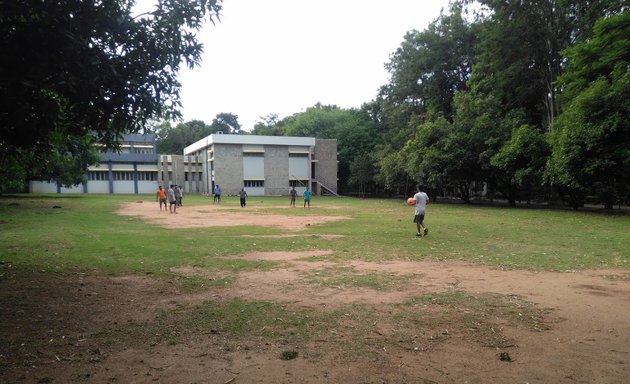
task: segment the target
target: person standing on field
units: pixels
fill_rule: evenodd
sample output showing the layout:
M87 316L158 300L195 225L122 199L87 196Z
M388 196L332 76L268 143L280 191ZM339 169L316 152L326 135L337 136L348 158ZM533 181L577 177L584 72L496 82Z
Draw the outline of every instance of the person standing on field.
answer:
M291 207L295 207L295 203L297 195L297 190L296 192L295 187L292 187L291 191L290 192L290 205Z
M183 206L183 202L182 204L184 193L183 186L180 185L179 187L180 193L179 201L178 202L180 207Z
M220 203L221 197L221 190L219 185L217 184L214 188L213 192L214 194L213 204L218 203Z
M183 193L181 187L182 186L176 185L175 184L174 189L176 199L176 203L177 207L181 207L182 206L181 201L182 201Z
M243 187L239 193L240 200L240 204L241 208L244 208L246 205L247 194Z
M169 201L169 209L170 213L176 213L177 207L177 200L174 189L174 185L170 185L170 187L167 192L167 196Z
M159 201L160 211L162 211L162 205L164 205L164 211L166 211L167 207L167 196L166 192L161 185L159 188L156 194L156 201Z
M424 223L426 205L429 203L429 198L427 194L422 191L422 187L418 185L417 188L417 193L412 197L416 201L415 206L415 210L414 223L416 223L417 228L417 232L416 236L420 237L428 235L429 230Z
M304 192L303 194L304 202L304 207L305 209L308 205L308 208L310 208L310 204L311 192L307 187Z

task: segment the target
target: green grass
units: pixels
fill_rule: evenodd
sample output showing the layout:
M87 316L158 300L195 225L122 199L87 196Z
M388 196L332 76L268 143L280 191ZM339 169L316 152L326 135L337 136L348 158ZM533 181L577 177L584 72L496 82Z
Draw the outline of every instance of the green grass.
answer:
M460 260L506 268L560 271L605 268L629 268L630 250L630 216L556 210L517 209L456 204L434 204L429 206L426 221L431 231L427 238L415 238L415 225L411 222L414 211L399 200L334 198L314 198L312 210L275 208L288 203L288 198L256 197L249 199L248 207L260 214L292 214L298 220L308 220L308 215L342 215L351 219L309 227L297 237L281 238L247 238L241 236L283 234L282 230L271 227L169 228L143 222L140 218L120 216L113 213L123 203L143 200L146 204L153 203L153 196L121 195L86 195L82 196L36 195L19 195L0 198L0 261L44 270L93 269L109 274L146 273L169 276L171 268L183 265L201 266L211 272L230 272L276 268L278 263L224 258L255 251L292 251L322 249L335 251L324 258L335 261L356 260L374 261L436 259L441 260ZM212 203L207 197L188 195L185 200L186 207ZM225 198L223 205L240 209L236 198ZM333 239L322 239L319 235L326 234L343 235Z
M411 298L404 303L396 306L398 310L395 317L402 330L413 329L418 327L433 331L440 328L442 333L435 335L430 335L431 338L439 338L454 332L464 333L467 337L484 346L495 348L503 348L513 346L513 341L503 334L502 329L505 324L526 329L535 332L540 332L550 329L552 320L548 316L552 310L539 307L514 295L502 295L494 293L484 293L474 295L459 291L451 291L424 295ZM430 307L442 307L440 311L426 311Z
M252 335L273 339L291 340L292 335L298 335L301 339L308 332L307 327L310 318L307 311L297 312L289 311L276 303L264 301L247 301L236 299L221 303L209 302L192 306L181 306L173 310L162 311L153 322L130 322L126 324L112 326L101 331L96 336L101 339L115 343L130 343L163 344L174 345L195 335L204 334L223 334L232 339L245 337ZM229 350L230 346L226 345L224 349Z
M329 262L300 272L305 285L312 287L364 288L382 292L405 289L409 281L418 276L363 271L347 265L352 261L384 261L456 260L503 268L555 271L613 268L630 269L630 215L554 210L518 209L457 204L433 204L428 207L426 222L430 229L429 236L416 239L412 208L399 200L314 197L311 210L279 208L288 205L288 198L254 197L249 199L247 209L257 215L294 215L296 222L307 221L310 215L342 215L349 219L308 227L290 237L243 237L254 235L283 235L285 231L271 226L261 227L166 228L135 218L114 214L123 203L142 201L154 205L154 196L120 195L61 196L57 195L18 195L0 197L0 280L9 272L8 264L17 269L64 273L78 271L97 274L147 274L174 282L185 291L197 291L209 288L229 287L237 280L239 272L272 270L287 267L284 261L250 260L238 257L251 252L328 250L331 254L309 257L301 262ZM509 347L514 343L500 330L506 324L534 331L544 331L553 325L548 312L516 297L485 293L471 295L464 292L454 291L414 297L403 303L374 305L351 303L318 310L292 307L286 303L243 299L219 299L162 311L152 320L110 325L99 329L93 336L104 343L126 346L131 344L176 346L207 335L218 336L224 352L228 353L260 339L282 344L278 358L308 357L326 353L333 347L343 360L358 357L377 358L382 350L427 348L457 332L479 344L495 348ZM185 209L212 203L208 197L189 195L184 199ZM221 205L242 213L237 198L227 196ZM188 273L177 273L177 267L187 268Z

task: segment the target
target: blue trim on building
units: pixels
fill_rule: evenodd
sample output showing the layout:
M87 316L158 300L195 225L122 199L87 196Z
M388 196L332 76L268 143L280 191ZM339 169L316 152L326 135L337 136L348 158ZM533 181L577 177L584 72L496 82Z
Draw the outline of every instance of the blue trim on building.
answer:
M113 182L113 164L112 160L109 160L108 163L108 175L109 189L109 193L112 194L114 193Z

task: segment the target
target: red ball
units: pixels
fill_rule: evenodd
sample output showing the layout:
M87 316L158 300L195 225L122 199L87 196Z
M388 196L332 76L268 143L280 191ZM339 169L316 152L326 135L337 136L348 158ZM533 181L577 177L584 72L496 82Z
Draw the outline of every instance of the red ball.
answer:
M415 205L416 204L416 200L412 197L411 197L407 199L407 204L411 205Z

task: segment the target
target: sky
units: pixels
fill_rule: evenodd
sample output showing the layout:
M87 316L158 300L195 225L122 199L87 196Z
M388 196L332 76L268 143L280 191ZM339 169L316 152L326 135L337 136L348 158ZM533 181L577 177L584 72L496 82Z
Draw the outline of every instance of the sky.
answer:
M281 119L302 111L318 103L346 108L357 108L375 98L380 87L388 83L390 77L384 67L403 40L406 32L413 29L422 31L444 11L448 10L448 0L224 0L221 20L214 25L208 22L198 36L204 47L203 63L191 71L183 66L180 75L184 121L201 120L209 125L219 112L236 114L242 129L249 131L264 117L275 114Z

